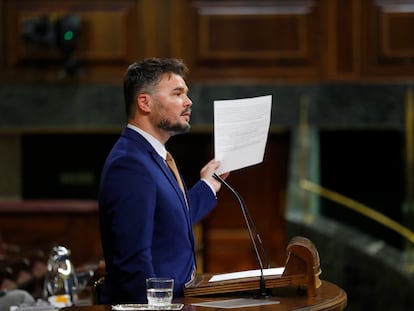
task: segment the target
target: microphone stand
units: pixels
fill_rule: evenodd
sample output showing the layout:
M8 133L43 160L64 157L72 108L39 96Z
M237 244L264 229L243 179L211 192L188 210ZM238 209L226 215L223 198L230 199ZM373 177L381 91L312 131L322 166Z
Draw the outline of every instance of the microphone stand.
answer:
M243 200L236 190L232 187L223 179L214 172L213 177L223 185L225 185L236 197L239 203L243 216L249 235L260 269L260 290L259 295L254 298L263 299L269 296L268 290L267 292L263 268L263 264L253 235L252 226L253 226L255 232L262 251L266 258L267 264L267 268L269 268L269 262L267 254L265 250L262 242L252 219Z

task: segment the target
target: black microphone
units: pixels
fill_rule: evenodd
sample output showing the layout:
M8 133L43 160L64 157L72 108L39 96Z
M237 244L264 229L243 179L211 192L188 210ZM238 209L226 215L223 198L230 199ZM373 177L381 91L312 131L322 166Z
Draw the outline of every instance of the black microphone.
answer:
M270 268L269 259L263 243L257 230L253 220L242 198L234 188L229 185L226 181L216 174L214 172L213 177L223 185L225 185L236 197L239 203L243 216L249 235L257 260L259 264L261 276L260 277L260 290L259 295L255 297L261 299L268 297L269 294L266 288L265 279L263 269L263 263L257 247L255 239L253 235L252 227L253 227L258 242L261 248L262 252L266 258L267 268Z

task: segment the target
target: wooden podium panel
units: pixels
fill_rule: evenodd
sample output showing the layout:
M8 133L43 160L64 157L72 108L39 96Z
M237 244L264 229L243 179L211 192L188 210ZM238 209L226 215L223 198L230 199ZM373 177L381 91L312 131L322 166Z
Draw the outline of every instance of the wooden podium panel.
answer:
M185 288L184 293L185 296L200 296L238 292L248 292L260 289L263 278L266 286L266 290L272 290L276 288L295 287L300 290L304 290L308 296L317 296L316 289L320 287L321 283L319 276L321 272L319 255L314 245L309 239L302 237L295 237L290 242L287 248L288 254L284 271L282 274L274 275L269 275L262 277L247 277L231 279L215 282L210 282L212 275L208 274L201 275L195 278L194 282Z
M276 292L272 295L264 299L277 302L277 304L260 305L246 308L233 309L233 310L266 311L288 311L300 311L315 311L319 310L340 311L345 309L347 304L347 296L344 290L332 283L323 280L320 286L316 291L316 295L312 297L305 295L300 295L295 292L282 290ZM198 297L186 297L182 300L177 300L185 305L182 311L192 310L191 311L223 310L225 309L199 306L192 305L194 304L205 302L229 299L242 298L247 297L244 295L228 295L218 297L211 296L202 298ZM94 310L84 310L87 311L96 311ZM84 311L82 310L74 310L77 311Z

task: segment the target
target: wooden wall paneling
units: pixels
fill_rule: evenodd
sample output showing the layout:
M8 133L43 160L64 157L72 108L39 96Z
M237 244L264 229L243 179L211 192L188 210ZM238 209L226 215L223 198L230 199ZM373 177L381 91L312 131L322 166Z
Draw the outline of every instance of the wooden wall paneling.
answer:
M134 56L138 39L136 27L133 27L136 17L136 6L134 0L108 1L54 1L50 0L38 1L17 0L5 2L6 25L7 31L5 39L6 43L6 67L8 72L15 73L21 77L28 77L24 73L31 69L30 73L37 78L55 77L57 69L61 66L63 55L53 44L46 45L25 42L23 35L25 23L47 16L52 23L66 14L74 14L79 16L81 20L81 30L75 54L75 58L80 62L86 79L110 79L115 73L119 76L114 79L118 82L124 71L126 66Z
M267 9L265 13L257 9L247 16L243 14L231 15L235 13L231 10L228 15L221 16L221 12L211 12L211 15L207 13L201 15L199 25L200 27L199 56L201 60L215 59L219 60L248 59L306 58L308 52L308 47L306 37L306 27L304 15L290 16L278 16L277 18L267 13ZM275 33L271 33L272 29Z
M185 63L189 65L192 63L191 59L191 55L189 52L193 50L191 46L194 42L192 32L195 30L191 29L194 25L191 21L191 0L175 0L173 5L170 8L170 12L171 18L168 27L170 31L170 39L171 41L170 46L171 56L176 58L183 59ZM189 68L191 73L193 68Z
M143 39L139 42L140 58L145 57L173 57L172 47L174 44L174 36L180 27L182 20L175 20L176 14L180 14L181 0L169 1L171 0L142 0L138 2L139 10L139 16L138 20L140 33Z
M360 70L360 17L361 15L360 0L323 0L325 30L324 35L323 43L326 48L323 48L324 54L324 71L325 79L332 80L351 80L358 79Z
M384 37L382 43L382 50L384 51L384 55L388 57L412 57L414 54L414 37L412 31L407 31L401 32L400 29L407 29L409 30L414 29L414 3L411 11L402 16L397 12L395 13L391 12L388 14L382 16L383 32Z
M78 50L78 57L79 57L86 61L100 61L104 62L111 61L127 61L127 35L125 29L124 29L128 12L121 10L117 10L109 12L100 11L94 12L86 12L81 15L83 21L82 34Z
M286 258L286 239L285 220L284 216L287 181L287 176L289 141L288 131L270 135L263 163L231 173L227 181L243 198L266 248L272 267L282 266ZM238 201L228 189L223 186L218 195L218 205L203 223L204 229L204 272L228 272L249 269L255 269L259 267L252 246L242 215ZM267 260L262 257L263 261Z
M406 79L410 77L414 74L414 2L407 0L398 1L384 0L372 0L370 1L363 1L362 11L367 18L362 17L362 28L363 36L361 42L361 51L362 55L361 64L361 74L362 78L370 78L381 79L385 78Z
M39 249L47 252L55 245L62 245L71 249L71 257L75 265L78 266L88 263L97 263L102 257L102 252L100 240L98 210L97 203L85 201L65 201L56 201L40 200L38 201L24 201L20 202L8 201L0 202L0 227L3 240L11 245L17 245L23 250L32 250Z
M192 30L191 35L195 43L191 46L194 57L193 64L195 75L201 79L210 78L216 79L225 78L234 80L239 79L251 80L253 76L261 80L293 78L298 79L314 79L320 75L320 60L319 45L314 44L318 39L321 24L319 16L320 11L316 2L312 0L297 0L293 1L239 1L195 1L191 2L192 12Z
M154 57L157 53L157 48L156 44L157 32L156 22L157 22L156 14L157 8L153 4L151 0L147 1L143 0L138 3L139 8L138 13L137 26L140 30L141 39L139 42L139 48L140 52L146 56L153 55Z

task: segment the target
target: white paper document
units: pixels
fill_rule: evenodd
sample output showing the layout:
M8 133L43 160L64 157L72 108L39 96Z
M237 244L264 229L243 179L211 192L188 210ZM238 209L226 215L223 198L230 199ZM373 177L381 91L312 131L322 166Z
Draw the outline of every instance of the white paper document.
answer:
M239 279L250 277L257 277L261 276L261 272L260 268L255 270L249 270L237 272L228 273L215 275L210 278L209 282L214 282ZM263 275L265 276L278 275L282 275L284 271L285 267L278 267L280 268L275 268L263 269Z
M223 173L232 171L256 164L261 163L263 160L270 125L271 117L272 95L258 97L232 100L220 100L214 101L214 131L215 159L221 161L221 165L215 173L219 175Z

